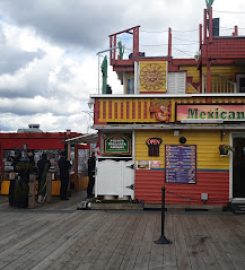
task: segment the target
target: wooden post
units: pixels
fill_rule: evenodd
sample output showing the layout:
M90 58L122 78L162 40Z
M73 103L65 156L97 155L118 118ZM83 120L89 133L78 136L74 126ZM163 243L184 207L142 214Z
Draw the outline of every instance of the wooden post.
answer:
M49 203L51 202L52 194L52 173L50 172L48 172L46 178L46 202Z
M172 56L172 31L170 27L168 30L168 58L169 62Z
M206 91L207 93L211 93L212 91L212 85L211 70L211 66L210 59L207 59L207 82L206 87L207 87Z
M36 182L36 175L32 174L29 176L29 180L28 187L29 185L28 201L28 208L31 209L35 208L36 207L35 198L36 193L35 195L36 188L35 190Z
M209 22L208 20L209 26L209 42L212 42L213 38L213 23L212 19L213 21L212 11L212 7L210 7L209 9L208 7L208 12Z
M139 56L139 27L137 26L138 27L134 27L133 30L133 55L137 57Z

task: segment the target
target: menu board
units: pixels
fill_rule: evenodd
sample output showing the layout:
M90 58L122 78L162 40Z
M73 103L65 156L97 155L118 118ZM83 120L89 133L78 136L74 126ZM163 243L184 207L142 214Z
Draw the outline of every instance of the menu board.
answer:
M196 146L194 145L166 145L165 151L166 163L166 178L165 178L167 183L196 183Z

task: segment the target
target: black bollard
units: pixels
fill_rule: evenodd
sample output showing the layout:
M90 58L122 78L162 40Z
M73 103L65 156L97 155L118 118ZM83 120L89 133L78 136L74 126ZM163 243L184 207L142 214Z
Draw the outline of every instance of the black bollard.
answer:
M153 242L156 244L171 244L171 241L169 240L165 237L165 188L163 185L162 190L162 199L161 216L161 234L159 239Z

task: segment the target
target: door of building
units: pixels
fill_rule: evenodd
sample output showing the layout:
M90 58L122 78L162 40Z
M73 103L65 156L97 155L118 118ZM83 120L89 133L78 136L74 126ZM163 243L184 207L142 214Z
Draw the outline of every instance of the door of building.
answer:
M245 138L234 138L233 141L233 145L235 150L233 154L233 198L245 198Z
M96 164L96 171L95 196L104 196L109 195L116 196L120 199L126 197L130 197L134 200L134 192L133 188L134 182L134 169L132 160L126 160L100 159Z

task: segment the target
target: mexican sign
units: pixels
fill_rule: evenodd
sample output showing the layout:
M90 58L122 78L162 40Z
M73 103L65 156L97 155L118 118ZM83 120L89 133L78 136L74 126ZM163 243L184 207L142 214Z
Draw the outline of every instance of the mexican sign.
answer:
M184 122L193 121L214 122L228 122L241 121L245 121L245 105L216 104L218 105L210 104L211 105L194 104L190 104L188 105L177 105L176 114L176 120Z
M121 136L111 136L104 139L104 150L105 154L120 154L124 155L127 154L131 154L131 142L130 138L125 137Z

